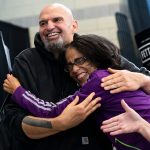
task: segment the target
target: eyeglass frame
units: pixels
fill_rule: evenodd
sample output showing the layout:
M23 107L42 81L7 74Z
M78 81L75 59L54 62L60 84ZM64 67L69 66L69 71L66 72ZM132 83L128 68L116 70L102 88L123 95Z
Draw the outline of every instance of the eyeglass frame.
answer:
M66 64L65 68L64 69L65 72L69 72L72 71L74 65L78 66L82 65L87 61L87 57L85 56L77 58L76 58L73 63L70 63ZM69 68L69 66L70 66L70 67Z

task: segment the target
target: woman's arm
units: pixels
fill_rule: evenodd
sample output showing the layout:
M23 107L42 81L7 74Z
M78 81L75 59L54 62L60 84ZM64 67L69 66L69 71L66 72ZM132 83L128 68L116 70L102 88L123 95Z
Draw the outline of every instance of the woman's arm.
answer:
M137 113L131 108L126 104L124 100L123 101L122 99L121 104L125 111L125 113L119 115L107 120L103 122L101 128L103 131L104 132L109 132L111 136L116 135L126 133L138 132L139 133L145 137L149 142L150 140L150 124L146 121Z
M21 87L19 82L13 75L9 75L8 73L7 78L4 82L4 90L7 92L12 93L12 100L18 104L22 107L30 112L34 115L40 117L48 118L53 117L55 117L59 115L65 108L68 104L72 102L77 94L70 96L55 104L51 102L45 102L45 101L38 98L34 95L28 91L27 91L22 87ZM86 97L86 94L82 99L83 101Z

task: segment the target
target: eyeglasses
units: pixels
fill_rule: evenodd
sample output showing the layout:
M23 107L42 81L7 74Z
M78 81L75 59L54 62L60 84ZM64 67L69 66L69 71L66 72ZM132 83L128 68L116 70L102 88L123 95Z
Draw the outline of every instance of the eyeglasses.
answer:
M74 65L75 65L79 66L84 64L87 59L85 56L84 57L76 58L74 61L74 63L68 63L65 67L64 71L67 72L73 71L72 70Z

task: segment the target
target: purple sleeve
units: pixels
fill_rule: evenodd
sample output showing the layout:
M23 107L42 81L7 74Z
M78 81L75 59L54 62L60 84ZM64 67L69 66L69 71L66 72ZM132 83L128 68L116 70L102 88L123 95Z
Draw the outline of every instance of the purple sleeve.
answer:
M48 118L51 117L55 117L59 115L72 100L74 100L75 95L74 97L73 95L69 96L66 98L55 104L51 102L47 102L43 100L38 98L29 91L27 91L22 87L21 86L16 89L16 90L12 95L11 99L18 104L18 105L27 110L34 115L40 117Z

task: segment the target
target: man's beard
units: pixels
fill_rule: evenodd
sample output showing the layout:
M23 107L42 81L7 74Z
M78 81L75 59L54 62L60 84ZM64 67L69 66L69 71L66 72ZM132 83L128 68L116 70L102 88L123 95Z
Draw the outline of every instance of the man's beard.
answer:
M64 42L60 37L58 40L53 42L45 40L44 42L45 48L47 51L53 53L54 57L55 55L56 60L59 56L64 50Z

